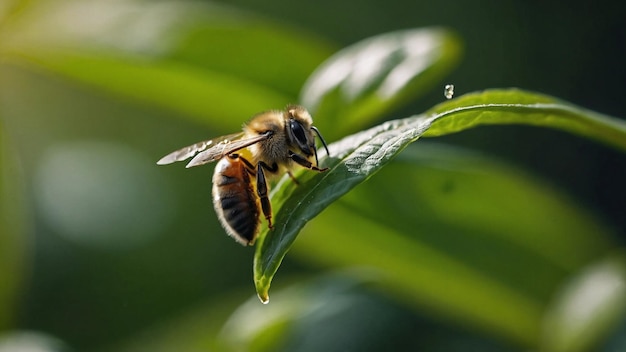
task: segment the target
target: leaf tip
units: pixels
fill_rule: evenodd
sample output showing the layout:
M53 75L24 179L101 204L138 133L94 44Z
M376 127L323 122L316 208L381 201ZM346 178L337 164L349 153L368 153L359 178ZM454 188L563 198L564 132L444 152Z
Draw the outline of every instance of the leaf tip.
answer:
M269 302L269 289L270 285L268 280L264 280L262 276L261 278L255 280L255 286L258 298L260 299L261 303L266 304L270 303Z

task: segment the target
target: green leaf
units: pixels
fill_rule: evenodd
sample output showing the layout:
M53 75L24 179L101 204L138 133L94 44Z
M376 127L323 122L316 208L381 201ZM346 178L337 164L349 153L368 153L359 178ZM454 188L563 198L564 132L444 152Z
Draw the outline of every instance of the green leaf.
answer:
M432 136L456 132L485 123L522 123L563 129L590 136L622 148L626 148L626 124L616 119L604 116L543 96L518 90L493 90L462 97L438 106L434 112L405 119L391 121L347 137L329 146L331 157L321 158L320 163L331 170L318 174L312 172L302 173L298 188L285 177L272 190L272 202L275 213L275 228L271 233L264 228L259 237L254 260L254 279L259 297L264 303L268 301L270 284L282 260L303 226L330 204L378 171L408 145L429 132L432 124ZM584 130L572 126L585 126Z
M273 276L298 233L305 223L316 215L328 205L373 174L410 143L415 140L426 130L430 123L430 119L419 118L392 121L345 138L329 146L329 150L332 158L321 159L321 164L330 168L327 172L300 178L300 184L297 188L289 181L284 178L272 191L272 202L275 214L274 231L268 233L266 229L262 231L257 242L254 263L254 275L257 292L262 302L269 301L268 289Z
M433 137L457 132L481 125L498 124L522 124L560 129L566 131L603 142L620 149L626 149L626 123L622 120L585 109L546 95L515 89L502 90L494 89L469 94L440 104L425 113L436 114L436 120L423 137Z
M339 136L368 124L402 104L428 91L455 67L461 52L460 42L452 32L441 28L428 28L397 31L365 39L336 53L313 73L301 91L300 100L314 115L320 117L315 123L330 135Z
M153 63L147 64L134 58L123 58L100 54L81 52L62 52L58 50L46 54L39 52L45 61L38 57L24 57L18 64L23 67L25 63L30 63L73 80L84 82L103 92L113 93L120 98L178 113L182 117L199 122L210 122L213 127L228 131L239 131L242 121L253 111L264 111L269 106L282 106L292 100L288 97L247 80L243 80L221 73L170 62Z
M229 129L239 129L242 121L253 112L261 111L295 102L299 88L316 66L332 53L332 46L313 36L286 26L277 25L227 7L187 2L163 1L151 4L139 1L111 2L62 1L50 3L34 3L13 17L0 31L0 63L16 65L33 70L56 74L66 79L85 84L120 98L138 102L144 105L170 110L197 121L210 122Z

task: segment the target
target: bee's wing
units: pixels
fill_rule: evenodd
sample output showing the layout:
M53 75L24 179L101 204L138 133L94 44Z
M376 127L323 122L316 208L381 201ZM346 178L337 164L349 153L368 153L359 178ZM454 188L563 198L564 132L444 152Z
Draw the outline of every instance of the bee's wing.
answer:
M253 137L241 139L233 140L226 139L212 147L198 154L187 164L186 168L188 168L201 165L218 160L227 155L244 148L257 143L270 137L271 132L267 132Z
M173 163L178 161L182 161L187 159L201 152L206 150L207 148L211 149L225 142L234 140L239 139L243 136L243 132L238 132L240 133L235 133L196 143L192 145L182 148L171 153L161 158L157 163L159 165L164 165Z

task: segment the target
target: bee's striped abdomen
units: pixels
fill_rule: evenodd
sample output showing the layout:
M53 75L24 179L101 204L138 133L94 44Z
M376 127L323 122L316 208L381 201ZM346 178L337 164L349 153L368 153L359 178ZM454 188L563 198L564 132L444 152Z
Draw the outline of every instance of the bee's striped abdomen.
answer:
M255 190L246 166L239 158L227 156L220 160L216 167L213 178L213 195L214 207L220 221L230 236L243 245L253 245L258 233L260 223L259 219L260 209Z

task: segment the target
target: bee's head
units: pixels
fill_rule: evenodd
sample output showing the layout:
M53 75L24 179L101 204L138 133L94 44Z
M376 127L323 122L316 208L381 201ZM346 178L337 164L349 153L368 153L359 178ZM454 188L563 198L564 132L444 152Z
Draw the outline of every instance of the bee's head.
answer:
M328 149L326 144L318 129L312 125L312 117L306 109L300 106L293 105L288 107L286 111L287 113L286 129L289 140L292 145L297 146L300 151L307 157L314 155L317 163L317 156L315 142L315 134L319 137L328 155Z

